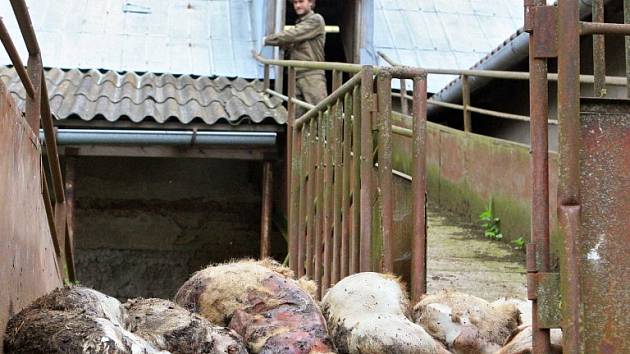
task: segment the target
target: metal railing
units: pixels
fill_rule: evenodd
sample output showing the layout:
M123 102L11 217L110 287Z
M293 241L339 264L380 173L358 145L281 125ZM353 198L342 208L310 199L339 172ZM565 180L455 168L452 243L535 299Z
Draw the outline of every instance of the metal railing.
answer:
M64 269L66 267L70 280L74 280L75 276L72 249L72 240L67 237L68 218L65 193L52 117L49 105L47 88L44 76L41 53L28 10L24 0L10 0L13 11L17 21L29 55L26 70L4 23L0 17L0 39L25 89L27 95L25 105L25 118L37 138L39 138L40 122L44 132L47 162L42 170L42 193L49 226L61 276L65 277ZM51 176L52 195L48 189L47 174Z
M320 297L331 286L347 275L365 271L394 272L392 243L393 235L393 196L392 133L401 128L392 125L391 98L391 78L402 78L414 81L413 129L404 129L413 139L413 166L411 175L413 194L413 234L411 280L411 290L415 300L426 292L425 162L426 146L426 74L422 69L402 68L381 68L341 63L318 63L270 60L255 56L266 65L281 65L288 68L288 95L284 96L266 86L267 92L288 101L288 158L290 162L289 205L289 265L299 277L305 275L317 281ZM315 68L332 70L333 92L315 106L296 99L296 68ZM300 117L295 117L297 106L309 109ZM373 227L374 218L378 218L378 227ZM377 145L374 140L373 132L378 134ZM343 82L344 75L349 77Z

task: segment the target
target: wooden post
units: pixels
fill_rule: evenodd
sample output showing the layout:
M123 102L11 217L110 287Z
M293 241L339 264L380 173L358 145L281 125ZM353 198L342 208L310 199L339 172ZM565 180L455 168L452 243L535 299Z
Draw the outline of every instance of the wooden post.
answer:
M75 250L74 246L75 214L75 196L76 174L76 157L66 157L65 166L65 184L66 206L66 231L65 254L69 280L73 282L77 280L74 258ZM66 156L68 156L68 150L66 150Z
M260 258L264 259L270 256L270 229L271 221L272 199L273 175L272 162L267 160L263 162L262 175L261 225L260 252Z

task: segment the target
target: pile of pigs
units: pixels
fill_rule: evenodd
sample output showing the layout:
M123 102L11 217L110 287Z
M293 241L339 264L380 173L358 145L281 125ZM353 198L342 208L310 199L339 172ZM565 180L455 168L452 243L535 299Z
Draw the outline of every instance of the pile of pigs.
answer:
M174 353L242 354L247 353L275 354L344 353L355 354L406 353L494 353L503 354L530 353L532 345L531 316L520 312L518 306L527 313L528 303L504 299L492 303L466 294L445 292L425 296L412 308L403 286L395 276L376 273L361 273L346 277L329 290L320 303L314 300L315 283L304 279L296 280L290 270L271 260L245 260L209 267L194 274L179 290L173 302L160 299L132 299L124 303L91 289L76 286L61 288L39 299L9 320L4 340L5 353ZM561 354L561 333L552 332L553 351Z

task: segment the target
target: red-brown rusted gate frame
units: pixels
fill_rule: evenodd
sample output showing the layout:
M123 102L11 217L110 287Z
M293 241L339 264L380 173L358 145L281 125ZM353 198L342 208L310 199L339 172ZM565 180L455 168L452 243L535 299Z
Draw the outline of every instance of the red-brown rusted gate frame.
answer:
M527 250L528 296L533 302L533 344L535 353L546 353L550 351L549 329L559 327L563 328L563 351L569 353L630 353L630 340L627 335L630 322L624 313L630 305L630 282L626 279L629 266L630 226L630 105L628 100L583 99L580 93L580 36L593 35L594 92L596 97L606 96L605 34L630 35L630 1L624 0L625 24L604 23L604 0L592 1L592 22L580 22L578 0L559 0L557 7L547 6L545 0L525 0L525 30L530 31L530 101L532 160L532 235ZM558 59L558 102L560 183L558 187L558 216L563 248L560 253L560 274L552 273L549 244L549 198L547 121L548 115L547 62L551 58ZM630 42L626 36L626 73L630 68Z

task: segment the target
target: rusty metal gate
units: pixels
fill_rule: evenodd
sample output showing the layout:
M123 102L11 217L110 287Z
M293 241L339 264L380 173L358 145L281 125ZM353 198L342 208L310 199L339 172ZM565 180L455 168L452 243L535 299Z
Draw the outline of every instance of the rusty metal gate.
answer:
M426 148L427 74L423 69L403 67L384 68L341 63L307 62L265 59L254 53L255 57L265 64L265 87L268 93L280 97L288 102L287 161L291 162L289 184L288 247L289 267L300 277L305 275L317 282L320 297L339 280L354 273L369 271L394 272L393 237L393 215L394 211L393 186L392 149L392 134L396 133L412 138L413 148L411 179L412 183L412 235L410 281L412 298L417 299L426 292ZM296 68L306 68L332 71L333 92L315 107L296 98ZM392 79L413 80L412 130L392 123ZM287 96L269 89L269 65L285 66L288 70ZM296 117L297 109L306 110L300 117Z
M545 0L525 0L525 29L530 32L530 106L533 161L532 242L528 247L528 296L533 302L534 350L537 354L549 352L549 328L563 328L563 350L568 353L630 353L630 319L625 314L630 304L630 282L627 276L630 269L630 163L630 100L606 98L605 34L630 35L630 1L624 0L625 24L604 23L604 0L592 0L593 22L580 22L578 0L558 0L558 7L546 6ZM560 257L560 273L553 273L550 265L548 203L547 127L549 95L547 88L548 59L558 58L558 104L560 171L558 191L558 216L563 246ZM580 95L580 37L593 35L594 92L596 97L586 98ZM630 66L630 42L626 36L626 73Z

